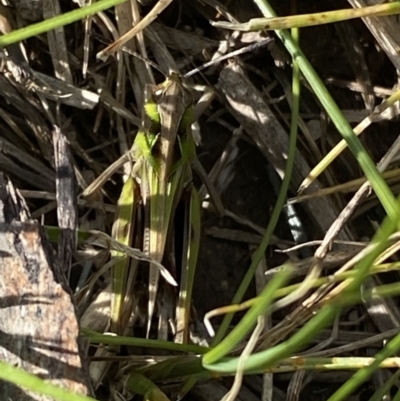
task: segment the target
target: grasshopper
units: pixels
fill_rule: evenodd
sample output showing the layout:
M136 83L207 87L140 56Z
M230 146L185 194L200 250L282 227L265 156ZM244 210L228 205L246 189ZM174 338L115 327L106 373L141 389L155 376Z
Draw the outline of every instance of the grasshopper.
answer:
M190 126L195 120L194 100L191 91L184 86L178 73L172 72L165 81L159 85L148 88L147 100L144 107L143 124L136 137L130 153L135 162L130 175L124 185L118 203L118 210L112 233L114 239L131 246L140 229L136 223L140 207L143 211L144 223L142 249L155 263L150 262L149 273L149 291L147 333L148 338L155 307L159 281L160 271L156 263L161 263L166 259L165 252L173 232L173 225L176 208L182 197L189 199L185 224L185 237L183 248L180 294L176 311L177 333L175 340L179 342L186 342L188 338L189 315L194 269L196 264L199 247L200 213L200 202L196 191L191 184L192 177L191 164L195 156L195 145ZM130 260L114 250L111 256L119 259L113 267L113 295L111 309L111 332L121 333L124 325L121 321L126 295ZM208 91L202 98L210 102L213 96ZM90 187L84 194L90 193Z
M188 89L177 72L171 72L163 84L149 87L142 126L137 135L131 150L103 172L81 195L85 197L96 191L117 169L130 160L135 161L131 174L125 182L118 203L118 210L113 229L113 238L125 245L141 247L155 263L150 263L149 280L149 294L147 332L148 338L155 307L160 273L159 266L166 257L166 248L172 236L175 211L180 200L185 197L190 200L186 215L185 227L186 233L184 237L180 291L176 314L177 334L175 338L177 342L187 342L188 334L189 308L191 297L193 278L199 248L200 202L196 191L191 186L191 163L203 180L218 211L223 214L223 207L217 196L213 195L213 188L207 182L207 176L195 160L195 144L191 130L191 126L211 102L214 92L207 88L201 88L204 93L195 109L191 90ZM111 311L111 332L120 333L125 325L121 319L128 294L126 282L132 282L136 269L129 269L130 261L123 253L113 251L112 256L116 261L113 270L113 297ZM242 48L214 60L187 73L186 77L191 76L204 68L233 56L267 45L272 39L268 38L262 42ZM144 210L144 229L138 226L139 208ZM137 239L143 230L143 240L138 244ZM176 285L161 271L167 281Z

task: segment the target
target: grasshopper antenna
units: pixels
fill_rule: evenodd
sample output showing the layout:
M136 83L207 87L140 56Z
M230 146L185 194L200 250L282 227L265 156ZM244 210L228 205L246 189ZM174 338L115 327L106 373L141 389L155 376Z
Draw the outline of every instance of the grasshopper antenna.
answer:
M164 78L167 78L168 74L159 66L151 60L132 50L125 46L121 46L120 50L137 58L146 63L162 74ZM101 38L96 38L101 42L106 44L109 43L105 41Z
M155 69L159 72L165 77L163 78L167 78L167 75L164 70L163 70L155 63L151 60L147 58L132 50L125 47L122 47L121 50L137 58L146 63Z
M260 48L268 44L274 40L271 38L267 38L267 39L241 48L222 56L208 62L199 67L197 67L184 75L184 78L188 78L201 71L213 65L232 57L240 55Z

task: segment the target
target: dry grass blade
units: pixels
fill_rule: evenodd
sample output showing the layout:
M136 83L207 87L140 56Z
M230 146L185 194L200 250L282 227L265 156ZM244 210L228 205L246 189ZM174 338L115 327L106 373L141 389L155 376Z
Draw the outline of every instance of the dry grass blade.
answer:
M82 193L82 197L87 198L85 197L90 197L102 188L106 181L111 178L111 176L124 166L128 162L132 161L132 152L128 152L122 156L103 171Z
M93 236L89 242L90 244L114 250L122 253L126 253L130 257L138 260L145 261L151 263L158 268L161 274L166 280L170 285L177 286L176 281L170 273L162 264L148 256L138 249L132 248L121 243L115 240L108 235L102 232L95 230L91 230L90 232Z
M400 2L395 2L390 4L381 4L369 7L333 11L320 13L297 15L286 17L264 18L255 18L246 23L240 24L234 24L226 22L211 22L212 25L221 28L243 31L274 30L285 29L296 27L303 27L312 26L330 23L352 19L373 16L386 16L400 13Z
M289 401L298 401L300 398L301 389L304 385L305 374L306 374L305 370L301 370L296 372L295 372L291 380L290 381L287 392L287 396L286 400Z
M61 80L71 84L73 83L72 73L71 73L68 56L64 27L60 27L48 32L48 37L49 47L55 72L55 76ZM51 18L61 13L60 5L58 0L43 0L43 17L47 19Z
M397 70L400 70L400 61L398 51L400 44L398 36L399 24L398 18L395 16L388 16L385 18L379 18L371 17L363 18L364 22L380 46L387 55ZM354 8L364 8L367 6L378 4L379 6L380 0L347 0Z
M242 352L239 361L238 366L233 385L229 392L220 400L223 401L234 401L239 393L242 384L243 378L244 365L246 361L249 356L253 351L256 346L258 339L264 328L265 321L263 316L258 316L257 324L250 338Z
M325 350L314 352L306 352L305 355L314 357L321 356L325 357L342 354L356 350L362 348L379 344L380 342L384 342L392 338L398 334L400 330L399 328L395 328L382 333L370 336L367 338L354 341L348 338L344 341L347 342L343 345Z
M97 58L105 60L111 55L122 47L125 43L131 39L145 28L154 21L163 10L171 4L173 0L158 0L158 1L151 11L133 28L128 32L121 37L112 44L108 46L99 53L98 52Z
M56 173L56 185L57 207L58 225L61 229L58 246L58 255L63 265L63 270L69 280L71 269L73 254L76 250L77 244L77 235L76 231L78 226L77 199L76 192L77 182L76 184L75 172L71 162L70 150L66 138L56 125L53 131L53 137Z
M361 44L359 42L355 31L349 22L340 23L334 25L339 35L347 56L349 62L357 82L360 86L362 91L361 93L367 110L372 111L374 107L374 102L375 100L373 94L371 94L372 82L371 78Z
M56 100L61 103L81 109L92 109L99 104L100 96L92 91L86 90L64 81L36 71L32 71L34 80L33 84L35 90L39 91L39 93L49 100Z
M316 192L297 196L288 200L288 204L293 204L303 202L309 199L318 197L327 196L336 193L348 193L356 190L362 185L366 182L366 178L365 177L352 180L345 183L336 185L331 187L324 188ZM389 183L395 183L399 181L399 177L400 169L397 168L395 169L382 172L382 177Z

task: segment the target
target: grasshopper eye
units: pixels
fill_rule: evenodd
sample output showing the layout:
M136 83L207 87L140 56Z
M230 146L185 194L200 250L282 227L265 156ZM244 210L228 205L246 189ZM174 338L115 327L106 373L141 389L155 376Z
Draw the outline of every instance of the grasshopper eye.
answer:
M160 89L155 90L153 94L153 96L156 102L158 103L163 100L164 94L164 88L160 88Z

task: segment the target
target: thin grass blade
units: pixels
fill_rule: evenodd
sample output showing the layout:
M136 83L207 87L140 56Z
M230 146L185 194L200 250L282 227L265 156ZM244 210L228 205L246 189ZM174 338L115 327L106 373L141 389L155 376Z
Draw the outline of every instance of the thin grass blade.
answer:
M118 201L117 217L114 223L112 231L112 237L122 244L129 246L132 242L133 231L135 215L136 211L137 193L135 189L137 185L134 178L130 176L125 183ZM113 282L112 293L113 291L111 306L111 331L115 333L121 333L120 320L123 307L123 302L125 295L125 284L130 261L129 257L118 251L111 251L111 257L116 258L122 258L113 266L112 271Z
M190 309L195 273L197 263L200 241L200 228L201 224L200 217L201 212L200 207L200 200L197 191L193 188L191 192L189 210L189 220L187 225L188 229L188 241L187 254L184 259L184 264L182 267L180 288L179 297L176 313L176 321L177 333L175 339L176 342L181 343L187 343L189 339L189 329Z

